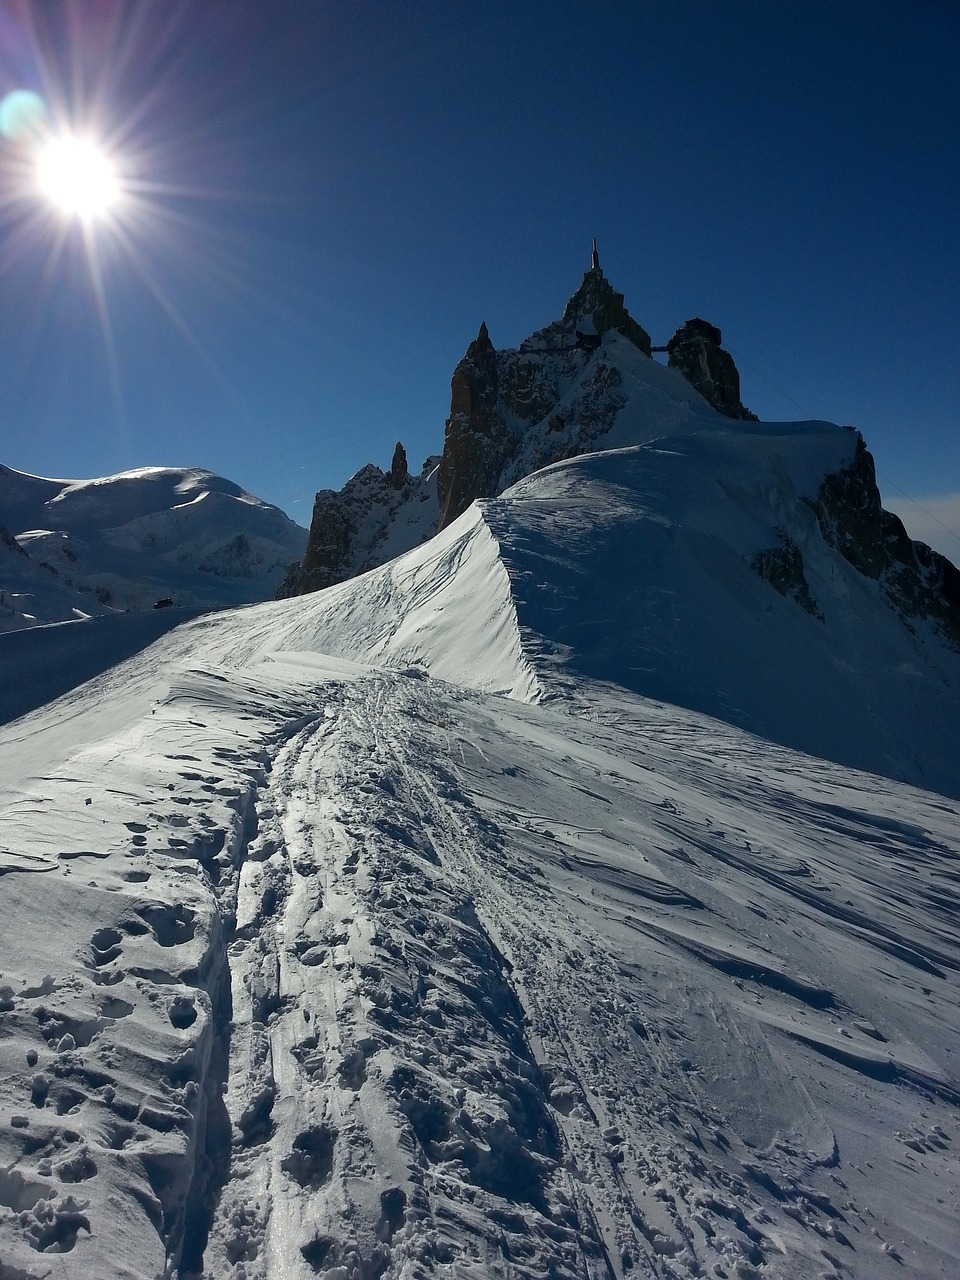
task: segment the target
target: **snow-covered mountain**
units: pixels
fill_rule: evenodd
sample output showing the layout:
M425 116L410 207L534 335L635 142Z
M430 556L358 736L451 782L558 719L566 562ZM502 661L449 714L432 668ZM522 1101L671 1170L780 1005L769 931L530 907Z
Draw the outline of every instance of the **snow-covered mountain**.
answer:
M634 375L653 355L649 334L628 314L623 297L606 281L595 246L592 264L559 319L534 333L516 349L496 350L484 323L454 372L451 388L451 406L442 453L427 458L419 475L409 474L405 450L399 442L388 474L369 463L339 491L321 490L316 497L306 555L291 571L278 593L283 597L321 589L382 564L425 540L464 511L474 498L494 496L523 476L563 458L650 438L669 431L693 400L699 408L708 403L728 418L753 419L740 401L739 376L731 356L721 348L721 331L699 318L686 322L662 350L668 353L668 366L679 374L656 384L652 398L646 369L638 382ZM640 390L639 402L631 404L631 394ZM611 347L614 336L624 340Z
M112 670L0 731L0 1275L235 1280L762 1278L784 1280L954 1276L959 1259L960 1026L960 822L960 666L947 615L897 612L885 563L873 578L840 553L851 524L833 500L866 466L857 434L819 423L772 427L688 408L681 423L648 360L643 395L674 426L652 441L563 461L468 509L432 539L393 562L320 593L192 620Z
M329 589L187 620L132 656L175 611L122 615L0 636L0 908L0 1280L488 1280L864 1280L953 1278L960 1267L960 877L960 577L883 510L863 438L831 423L757 423L744 407L718 332L700 320L683 326L663 367L595 263L562 319L512 352L496 352L483 329L457 371L443 455L412 477L400 448L388 473L367 467L339 494L319 495L304 565L287 590ZM188 542L196 582L225 523L220 514L194 536L185 523L226 499L257 511L256 500L195 473L155 473L156 506L137 498L106 538L93 489L0 474L23 497L0 554L17 567L36 543L55 551L54 528L88 573L127 547L131 582L151 536L165 573Z
M455 372L443 452L412 477L400 444L389 472L366 466L339 493L318 493L306 556L281 589L282 596L326 588L391 562L401 549L427 545L480 498L483 526L497 542L527 645L540 653L540 697L573 672L723 719L791 747L956 795L960 793L955 747L958 726L957 665L960 654L960 572L940 554L910 540L898 518L882 509L872 459L859 432L826 423L760 423L741 403L738 374L717 329L701 320L690 321L670 340L666 367L653 360L651 342L602 273L596 256L561 318L505 352L495 349L484 325ZM390 649L419 659L404 601ZM488 632L479 620L475 632L487 644ZM606 568L612 561L620 567L614 582Z
M0 631L153 607L161 599L182 607L206 608L260 601L273 594L292 561L303 555L306 533L280 511L219 476L198 469L146 468L88 481L51 480L0 467Z
M484 323L454 372L443 451L412 477L400 443L388 474L368 464L339 491L318 492L304 561L292 567L278 594L283 597L322 589L383 564L442 530L477 498L488 499L555 462L593 452L703 435L732 439L727 423L757 421L740 400L739 375L717 328L698 318L686 322L666 344L667 368L653 362L651 340L602 273L595 245L592 264L558 320L530 335L517 349L496 350ZM838 619L846 611L842 603L826 618L809 589L804 554L820 558L818 572L834 581L845 581L849 565L879 588L878 597L923 647L923 630L928 621L948 644L960 649L960 573L944 557L909 538L899 518L882 509L872 458L855 432L845 444L828 424L761 424L743 453L748 465L765 458L769 473L740 483L740 456L728 457L721 502L709 465L704 476L709 520L699 531L724 542L728 531L749 521L764 540L733 539L758 573L820 620L833 663L842 669L851 664L850 651ZM662 448L676 509L661 512L668 523L688 525L697 515L686 501L685 450ZM662 611L653 611L643 625L654 650L679 644L693 680L703 686L703 671ZM749 621L746 646L734 643L736 653L774 650L778 639L762 618ZM798 459L803 452L803 475L790 477L786 489L775 471L780 456ZM679 697L686 705L702 706L702 694L693 690ZM699 582L696 599L725 585ZM733 613L719 621L731 644ZM801 450L797 437L810 437Z

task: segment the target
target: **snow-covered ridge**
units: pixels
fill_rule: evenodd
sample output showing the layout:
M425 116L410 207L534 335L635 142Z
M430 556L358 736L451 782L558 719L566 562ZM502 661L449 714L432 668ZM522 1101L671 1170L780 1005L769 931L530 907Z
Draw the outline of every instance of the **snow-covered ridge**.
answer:
M260 606L250 614L257 619L237 649L229 652L230 661L302 661L322 654L321 664L331 655L369 666L414 667L456 684L526 700L537 700L539 684L521 643L511 588L496 541L479 506L475 506L432 540L383 566L327 590L291 600Z
M217 607L270 598L291 561L302 554L306 534L280 511L225 479L200 469L143 468L89 481L51 480L0 467L0 521L27 556L17 556L10 544L0 544L0 630L153 607L162 598L184 607Z
M824 477L843 471L857 447L855 434L823 423L789 425L739 424L559 463L481 505L510 577L524 648L544 692L556 696L583 677L611 683L660 701L701 711L796 749L960 796L960 655L932 618L906 618L890 607L881 583L857 571L823 535L813 502ZM789 546L799 582L773 584L762 571L764 555L774 555Z
M856 433L825 423L768 424L720 419L710 411L648 443L572 458L530 475L496 498L477 503L431 541L378 569L316 594L289 601L270 613L267 652L323 652L366 663L416 664L458 684L532 700L564 698L587 679L715 717L786 746L956 796L960 793L960 656L934 617L907 617L890 606L881 582L859 572L824 534L815 507L824 478L845 473L861 449Z

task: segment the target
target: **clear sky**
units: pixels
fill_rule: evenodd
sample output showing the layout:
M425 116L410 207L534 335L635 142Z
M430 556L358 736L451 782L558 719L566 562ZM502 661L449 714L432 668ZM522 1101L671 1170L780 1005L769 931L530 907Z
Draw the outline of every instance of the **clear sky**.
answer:
M496 346L513 345L558 314L588 267L591 236L597 236L604 271L657 343L695 314L718 325L741 370L743 401L764 418L822 417L859 426L876 458L886 503L957 560L960 507L958 212L960 208L960 5L953 0L632 0L628 3L260 0L7 0L0 11L0 94L28 88L44 96L52 120L95 132L112 151L127 196L112 216L82 223L49 208L24 179L24 143L0 140L0 462L45 475L86 477L149 464L199 465L223 473L308 524L315 489L338 486L367 460L386 467L400 438L413 468L441 448L452 370L484 318ZM918 499L941 523L928 526L903 495Z

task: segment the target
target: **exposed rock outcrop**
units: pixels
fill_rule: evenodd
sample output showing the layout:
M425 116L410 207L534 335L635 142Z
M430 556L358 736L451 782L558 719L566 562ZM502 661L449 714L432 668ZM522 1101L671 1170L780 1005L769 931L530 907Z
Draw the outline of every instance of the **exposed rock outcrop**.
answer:
M395 448L389 475L391 485L394 489L401 490L409 479L409 473L406 453L402 443L398 442Z
M824 539L863 575L878 582L883 597L908 626L926 618L953 648L960 650L960 571L948 560L925 544L911 540L898 516L883 510L872 456L859 436L851 465L844 471L823 480L814 508Z
M594 240L594 248L591 268L585 272L580 286L567 302L561 319L553 322L532 334L520 344L520 353L539 352L552 353L578 347L588 351L597 349L601 345L603 334L617 331L648 357L652 352L651 339L643 327L631 317L624 304L624 295L613 288L602 272Z
M25 559L27 558L27 554L19 544L16 539L3 524L0 524L0 546L4 546L13 553Z
M446 424L445 441L438 475L439 529L443 528L464 511L476 497L493 496L506 457L511 453L511 440L498 399L499 383L498 354L491 341L485 321L454 372L451 387L451 412Z
M435 532L437 515L436 496L436 474L438 457L427 458L420 476L410 476L404 447L398 442L387 474L371 463L359 470L340 491L322 490L316 496L304 561L292 563L277 593L277 599L318 591L369 570L420 543Z
M438 477L439 529L446 527L476 499L495 496L511 483L552 462L587 451L611 426L624 401L619 370L602 358L604 335L619 333L647 357L652 353L649 335L627 312L622 293L615 291L603 274L594 242L592 265L565 307L563 317L526 338L517 350L496 351L484 323L455 371L451 387L451 412L446 424L445 443ZM578 382L578 393L573 402L564 404L563 386Z
M797 603L820 622L824 621L823 615L812 595L806 576L802 554L799 547L783 527L777 531L781 541L779 546L759 552L753 558L752 565L758 575L770 584L780 595L794 599Z
M603 274L594 250L594 265L586 272L579 288L567 303L561 324L565 334L593 332L599 336L611 330L619 332L647 356L652 355L651 339L644 329L629 314L624 304L624 295L614 290Z
M719 412L732 419L745 420L758 420L740 401L740 376L731 355L721 347L721 330L701 318L693 318L680 327L667 344L669 366L678 369L704 398Z
M347 495L331 490L324 490L317 493L313 510L308 542L303 562L292 566L278 591L278 598L320 590L350 576L345 570L353 536L356 530L347 513Z
M367 465L338 492L326 489L317 494L307 551L303 562L292 565L277 595L283 597L321 589L386 561L450 524L477 498L491 497L524 476L544 466L596 447L613 425L625 402L620 369L603 355L604 344L614 334L622 336L646 357L652 352L649 335L628 313L622 297L602 274L595 243L590 267L559 319L531 335L516 349L496 350L484 323L454 372L442 455L416 479L409 476L405 452L398 443L388 475ZM425 529L424 515L432 513L432 525Z

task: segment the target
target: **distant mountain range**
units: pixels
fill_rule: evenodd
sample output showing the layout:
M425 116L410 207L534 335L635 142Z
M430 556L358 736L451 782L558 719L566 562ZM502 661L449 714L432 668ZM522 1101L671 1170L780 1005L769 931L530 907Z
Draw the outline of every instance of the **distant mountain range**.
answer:
M209 608L248 603L270 597L292 562L304 552L305 532L277 508L258 499L226 479L203 470L186 468L143 468L99 479L80 481L45 479L0 466L0 631L151 607L163 601L180 607Z

